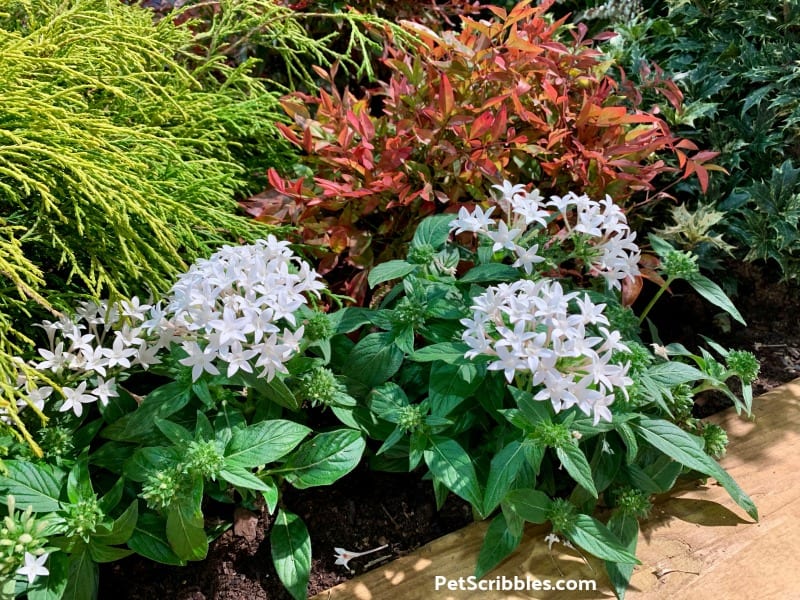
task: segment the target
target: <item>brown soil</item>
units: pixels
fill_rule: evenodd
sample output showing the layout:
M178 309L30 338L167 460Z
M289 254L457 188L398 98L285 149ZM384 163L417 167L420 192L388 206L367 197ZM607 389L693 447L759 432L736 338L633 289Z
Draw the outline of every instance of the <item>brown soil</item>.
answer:
M314 595L364 570L410 552L433 539L466 525L472 519L469 507L459 499L450 497L441 511L437 511L430 483L413 475L373 473L362 467L330 487L299 491L288 490L284 498L284 507L301 516L311 533L313 562L309 593ZM290 598L281 585L271 564L268 534L271 519L264 509L256 513L224 507L219 510L220 517L235 524L212 543L207 560L181 568L169 567L134 557L101 567L100 598L119 600L282 600ZM718 311L692 294L676 289L674 298L664 300L654 315L664 342L677 341L694 347L702 333L726 347L750 350L757 355L762 364L760 376L753 385L756 396L800 376L800 320L798 316L800 289L780 283L777 272L749 265L733 266L739 288L735 303L749 324L746 328L733 323L729 329L725 320L716 318ZM334 546L354 551L363 551L387 544L385 550L351 561L352 572L335 563ZM727 399L712 395L699 399L696 415L705 416L729 406Z

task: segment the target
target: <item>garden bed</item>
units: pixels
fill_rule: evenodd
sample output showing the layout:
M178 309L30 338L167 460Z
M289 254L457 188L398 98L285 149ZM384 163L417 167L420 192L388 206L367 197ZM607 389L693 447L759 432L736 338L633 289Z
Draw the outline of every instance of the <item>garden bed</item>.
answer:
M744 598L756 592L760 598L791 598L800 566L800 523L795 516L800 502L800 472L797 468L797 456L800 449L800 378L760 397L754 404L754 421L741 420L731 408L710 418L727 429L731 442L722 464L750 494L759 508L760 522L754 523L732 502L724 489L715 483L683 485L657 503L650 519L643 523L636 553L642 564L635 568L627 598L668 598L673 599ZM435 575L454 580L471 576L487 524L477 523L428 544L416 552L314 597L318 600L363 600L392 597L396 600L475 597L473 592L434 590ZM601 562L589 556L587 561L556 543L550 556L544 538L550 527L530 527L522 545L488 577L526 577L543 580L578 579L597 581L597 593L571 592L569 598L604 598L613 596ZM497 592L481 592L482 599L543 598L564 597L564 592Z

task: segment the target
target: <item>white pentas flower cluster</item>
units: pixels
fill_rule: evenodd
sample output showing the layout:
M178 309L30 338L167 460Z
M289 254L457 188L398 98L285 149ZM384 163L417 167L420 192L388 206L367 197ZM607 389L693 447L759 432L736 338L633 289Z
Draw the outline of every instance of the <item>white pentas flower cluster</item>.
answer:
M478 206L471 211L462 207L450 226L453 233L474 232L491 240L493 253L504 249L511 252L515 259L512 265L523 269L530 275L535 265L544 261L538 244L529 245L525 241L535 226L543 228L557 216L562 218L565 237L580 238L590 249L590 273L604 277L609 287L620 289L622 280L639 274L638 266L640 251L635 242L636 233L630 230L623 212L608 196L598 203L585 195L579 196L571 192L562 197L554 196L547 202L536 189L528 193L524 185L505 183L494 187L499 193L497 205L506 218L494 219L492 215L496 207L491 207L485 211Z
M144 304L136 297L116 303L82 303L74 315L41 323L48 336L48 347L39 349L40 360L33 362L34 367L62 383L63 400L57 410L81 416L85 405L100 402L103 406L118 395L117 382L125 371L138 367L145 370L161 362L160 353L177 343L187 354L178 362L192 369L192 380L197 380L205 372L216 375L223 369L229 378L239 371L251 373L260 368L259 375L271 379L277 372L287 372L284 364L298 351L304 327L297 327L294 312L307 303L306 293L318 294L325 287L316 271L293 254L288 243L270 236L251 245L225 246L208 259L199 260L178 280L165 300L154 304ZM31 403L40 410L55 396L52 386L38 386L24 377L18 383L28 401L20 401L21 408Z
M295 312L307 302L306 293L318 294L325 287L315 270L293 254L288 243L271 236L248 246L224 247L208 259L198 261L179 280L172 289L167 306L169 328L176 327L181 334L181 345L187 356L179 361L191 368L194 381L204 372L219 374L218 363L225 363L226 376L231 377L239 371L251 373L260 368L259 376L270 380L278 373L288 372L283 364L298 351L304 327L296 328Z
M595 425L601 420L611 421L609 406L614 402L614 389L624 389L633 383L627 375L629 366L612 363L612 355L617 351L628 352L618 332L608 329L609 322L604 313L605 305L593 303L586 294L575 292L565 293L560 284L552 280L544 279L537 281L523 280L491 287L474 299L471 318L460 321L466 327L461 338L469 347L466 358L487 355L493 357L488 369L502 371L510 384L519 375L526 375L538 390L534 397L538 400L549 400L557 413L576 405L587 416L592 415Z

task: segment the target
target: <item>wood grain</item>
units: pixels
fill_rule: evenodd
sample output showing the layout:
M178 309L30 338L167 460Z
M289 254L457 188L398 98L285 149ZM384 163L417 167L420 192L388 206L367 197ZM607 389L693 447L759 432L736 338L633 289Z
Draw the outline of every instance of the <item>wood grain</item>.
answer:
M635 569L627 596L628 600L751 600L791 600L800 596L800 378L766 394L755 400L753 421L743 419L730 409L712 418L727 429L731 444L722 464L752 498L759 509L760 522L755 523L731 501L724 489L713 480L676 491L658 502L651 518L643 524L636 555L643 563ZM476 523L428 544L413 553L315 596L315 600L442 600L476 598L483 600L552 599L591 599L614 598L602 565L595 558L587 561L575 552L557 544L550 553L544 540L548 528L530 527L519 549L485 578L530 578L554 585L561 579L588 580L596 584L596 591L465 591L436 589L436 575L456 581L471 576L487 523Z

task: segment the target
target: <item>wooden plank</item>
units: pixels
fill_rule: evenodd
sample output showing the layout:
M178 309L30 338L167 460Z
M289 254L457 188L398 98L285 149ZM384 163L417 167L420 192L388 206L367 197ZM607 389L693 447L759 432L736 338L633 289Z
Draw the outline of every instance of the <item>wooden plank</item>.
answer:
M627 599L714 600L784 599L800 598L800 406L800 378L766 394L754 401L754 421L743 420L730 409L712 418L727 429L730 441L729 451L722 464L753 499L759 509L760 521L754 524L715 481L678 490L657 505L650 519L643 524L636 554L642 562L634 571ZM316 596L316 600L446 600L478 597L484 600L548 599L552 598L595 599L614 597L602 565L595 559L586 561L575 552L556 543L551 554L544 540L548 528L530 527L520 548L485 579L501 584L500 576L512 583L514 577L535 579L554 586L563 579L595 581L597 591L467 591L436 589L436 576L468 584L487 523L476 523L435 541L410 554Z

